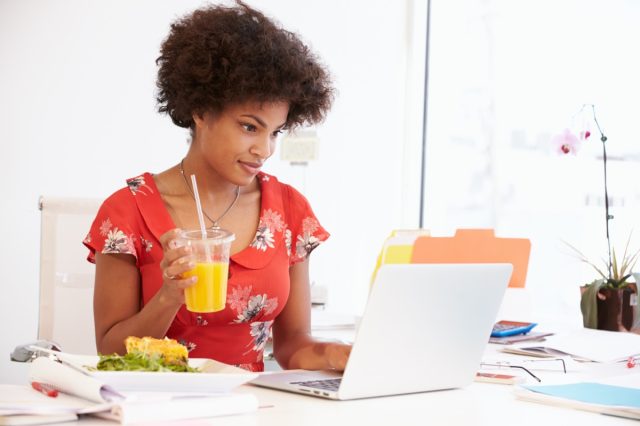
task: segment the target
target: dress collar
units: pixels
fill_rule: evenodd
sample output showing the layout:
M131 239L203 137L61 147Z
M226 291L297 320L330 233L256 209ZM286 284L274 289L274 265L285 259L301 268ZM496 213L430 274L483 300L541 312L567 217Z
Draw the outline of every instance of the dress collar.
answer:
M232 256L231 260L249 269L260 269L266 267L271 261L275 255L285 243L285 234L286 226L275 226L271 218L276 217L280 217L283 225L284 223L285 213L284 209L281 186L275 177L262 172L260 172L257 177L260 187L261 195L261 204L258 228L251 244L243 250ZM264 232L269 232L273 239L273 247L261 244L256 244L258 237L264 236Z
M257 175L261 193L261 203L259 224L251 244L231 257L232 261L250 269L261 269L271 262L272 258L285 243L285 233L287 226L285 222L285 213L281 186L275 177L262 172ZM138 208L148 229L158 241L163 234L176 227L167 209L156 185L153 175L147 172L139 176L127 180L127 184L135 199ZM254 244L265 226L273 237L273 247ZM273 226L272 217L280 217L284 226Z

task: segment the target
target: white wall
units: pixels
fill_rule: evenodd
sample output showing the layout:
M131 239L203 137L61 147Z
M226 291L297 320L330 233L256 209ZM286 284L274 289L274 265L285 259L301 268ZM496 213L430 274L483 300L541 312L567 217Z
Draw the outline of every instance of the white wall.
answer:
M177 163L186 151L187 133L154 111L155 62L160 44L172 19L202 4L198 1L164 1L0 0L0 150L3 161L0 189L4 199L0 213L4 239L0 259L2 273L0 307L0 381L23 382L23 373L9 372L8 354L14 346L36 339L38 291L40 216L36 205L39 195L103 198L124 185L124 179L144 171L159 172ZM334 107L325 124L317 128L320 139L320 158L305 169L295 168L274 157L266 170L304 191L321 221L333 237L312 255L312 280L329 287L329 309L356 312L362 308L377 250L390 229L417 226L418 214L421 83L425 1L390 2L382 0L299 2L294 0L248 1L282 22L286 28L298 32L323 58L335 76L339 94Z

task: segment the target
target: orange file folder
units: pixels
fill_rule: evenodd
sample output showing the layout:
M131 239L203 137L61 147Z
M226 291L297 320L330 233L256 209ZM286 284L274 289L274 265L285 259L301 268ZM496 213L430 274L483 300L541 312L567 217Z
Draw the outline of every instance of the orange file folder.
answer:
M458 229L454 237L438 237L424 236L418 237L415 241L412 254L411 263L512 263L513 271L508 287L524 287L527 273L531 244L529 239L523 238L496 238L493 229Z

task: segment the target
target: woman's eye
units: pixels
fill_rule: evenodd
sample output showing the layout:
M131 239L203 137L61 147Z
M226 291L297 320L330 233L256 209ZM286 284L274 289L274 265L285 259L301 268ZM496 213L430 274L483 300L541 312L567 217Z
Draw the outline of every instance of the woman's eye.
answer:
M275 131L274 131L272 135L273 137L277 137L281 135L284 132L280 129Z
M257 129L258 128L254 125L246 123L243 123L242 126L245 130L251 132L255 132Z

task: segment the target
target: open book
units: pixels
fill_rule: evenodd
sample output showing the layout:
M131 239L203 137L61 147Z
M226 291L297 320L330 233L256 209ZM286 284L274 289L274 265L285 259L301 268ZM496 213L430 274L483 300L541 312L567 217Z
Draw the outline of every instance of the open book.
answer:
M0 386L0 424L38 424L72 420L81 415L95 415L117 421L122 424L149 423L160 421L201 418L252 412L258 408L258 402L254 394L225 392L216 393L190 392L120 392L91 376L47 358L41 357L34 360L30 369L30 380L45 383L60 391L59 395L54 398L48 397L28 387L4 385ZM149 374L165 374L163 373L145 373Z
M255 411L258 405L255 396L249 393L234 393L203 395L165 395L151 394L140 395L125 401L100 404L69 395L62 392L55 398L48 397L26 386L12 385L0 385L0 425L24 425L56 423L76 420L83 415L93 415L116 421L122 424L132 424L141 423L152 424L156 422L210 417L245 413Z

